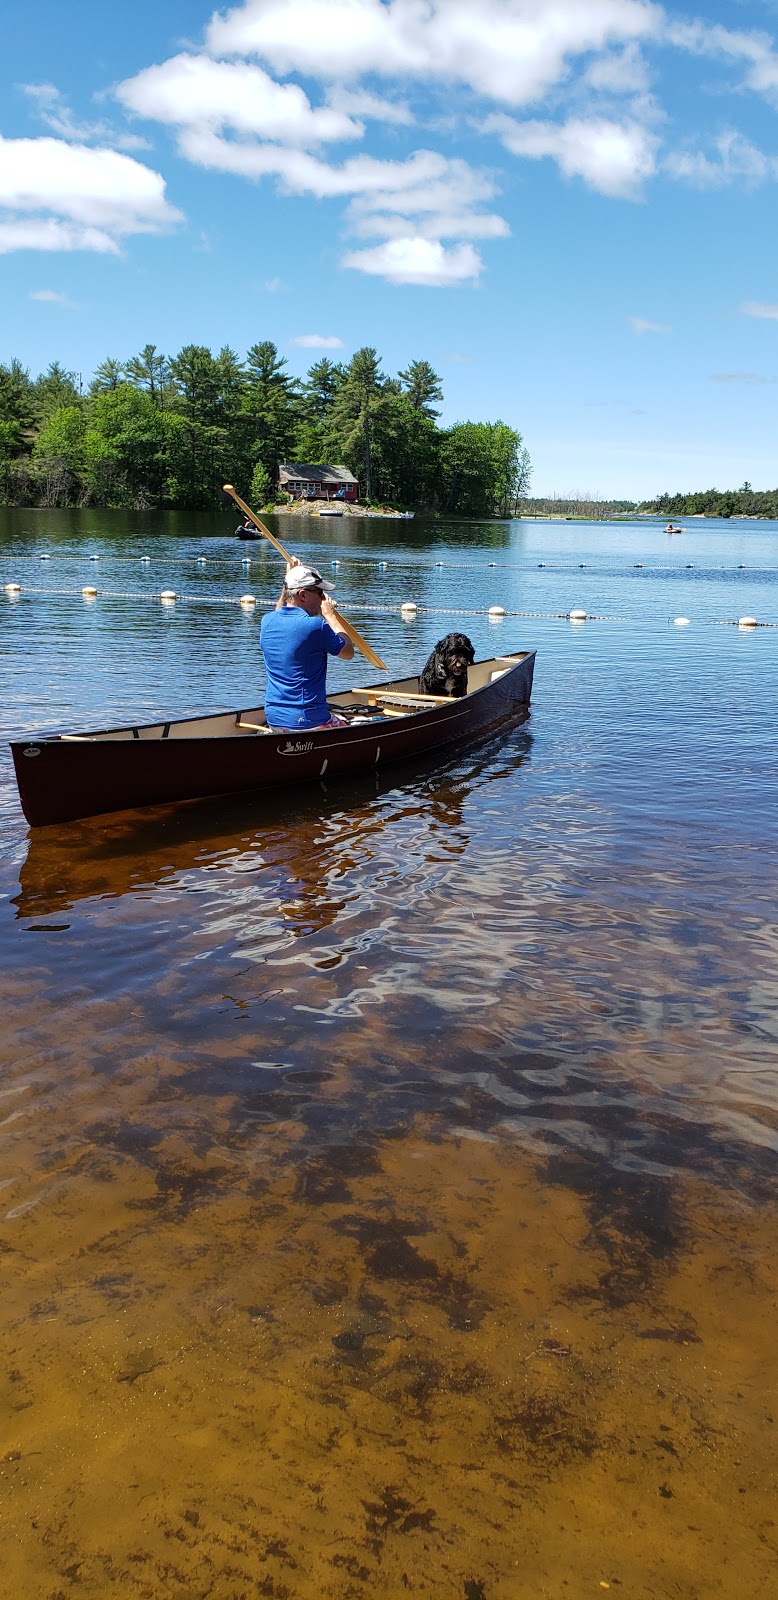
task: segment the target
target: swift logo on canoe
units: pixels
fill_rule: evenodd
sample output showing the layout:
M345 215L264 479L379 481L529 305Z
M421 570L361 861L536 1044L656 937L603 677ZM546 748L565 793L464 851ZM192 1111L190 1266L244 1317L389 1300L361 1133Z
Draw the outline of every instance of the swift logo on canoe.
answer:
M23 755L30 758L39 756L41 752L38 746L30 745L23 750Z
M314 747L314 741L293 741L287 740L286 744L277 746L277 753L284 755L295 755L310 752Z

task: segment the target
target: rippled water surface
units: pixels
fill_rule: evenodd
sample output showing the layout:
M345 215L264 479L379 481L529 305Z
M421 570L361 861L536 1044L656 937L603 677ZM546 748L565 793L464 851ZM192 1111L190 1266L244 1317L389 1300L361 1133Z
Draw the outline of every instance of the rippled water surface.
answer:
M5 1531L0 1593L31 1600L165 1597L522 1600L618 1593L645 1600L774 1593L778 1548L775 1514L778 978L777 889L778 524L690 522L680 538L648 525L355 523L277 522L279 537L334 576L340 603L397 675L416 672L439 635L463 627L481 655L537 646L532 716L507 734L433 760L302 793L131 813L29 832L20 812L6 745L0 755L0 1246L5 1294L0 1339L0 1491ZM5 735L183 715L261 700L260 619L280 584L277 556L233 540L229 518L0 511L0 636ZM333 687L376 680L360 658L331 672ZM398 611L409 597L422 607L410 623ZM568 623L574 605L598 620ZM737 628L743 614L772 626Z

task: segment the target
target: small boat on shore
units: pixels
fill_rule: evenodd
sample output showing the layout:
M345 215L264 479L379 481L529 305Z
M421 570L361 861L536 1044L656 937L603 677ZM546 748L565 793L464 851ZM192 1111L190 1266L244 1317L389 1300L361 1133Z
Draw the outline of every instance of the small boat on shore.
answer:
M262 706L195 717L88 732L31 735L10 743L24 817L35 828L88 816L174 802L284 788L376 769L489 732L526 714L531 698L535 651L520 651L474 663L469 669L467 694L456 698L420 693L418 676L332 693L327 698L332 711L346 719L342 726L301 731L275 731L267 726Z

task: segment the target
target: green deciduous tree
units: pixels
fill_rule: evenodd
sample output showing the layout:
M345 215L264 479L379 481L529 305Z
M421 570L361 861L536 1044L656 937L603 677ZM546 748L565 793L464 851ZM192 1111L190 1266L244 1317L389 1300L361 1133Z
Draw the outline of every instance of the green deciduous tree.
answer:
M86 460L86 418L81 405L62 405L51 413L36 441L33 453L40 474L42 504L49 506L77 504L83 497Z
M155 399L148 390L139 390L129 383L124 383L99 395L92 402L90 424L86 438L90 497L99 503L145 507L162 505L167 497L171 422L169 414L161 411Z

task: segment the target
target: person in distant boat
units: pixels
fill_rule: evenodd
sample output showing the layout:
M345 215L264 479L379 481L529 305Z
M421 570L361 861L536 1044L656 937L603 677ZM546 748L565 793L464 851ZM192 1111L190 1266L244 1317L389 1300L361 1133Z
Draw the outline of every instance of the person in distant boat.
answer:
M331 713L326 697L326 675L329 655L348 661L354 658L354 648L325 590L322 575L315 569L294 561L287 569L286 579L275 610L263 618L260 634L260 644L264 658L267 682L265 713L268 725L275 729L294 731L343 725L345 719Z
M261 535L252 522L247 518L235 531L236 537L244 540L251 539L253 540L261 538Z

